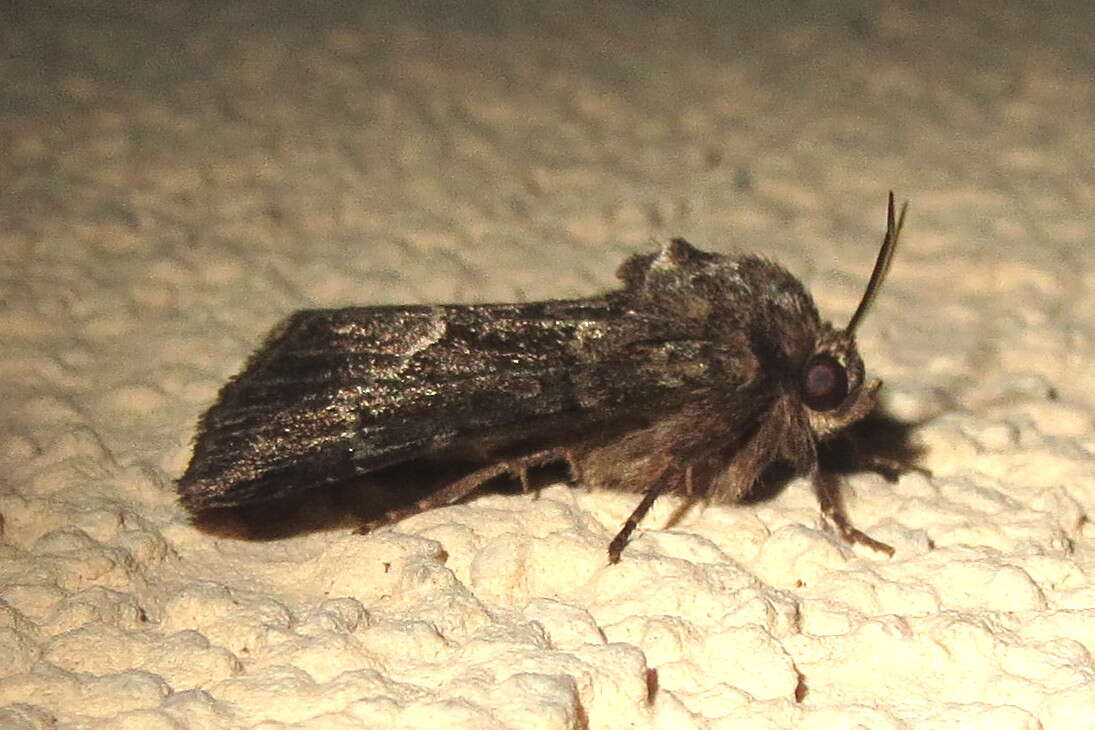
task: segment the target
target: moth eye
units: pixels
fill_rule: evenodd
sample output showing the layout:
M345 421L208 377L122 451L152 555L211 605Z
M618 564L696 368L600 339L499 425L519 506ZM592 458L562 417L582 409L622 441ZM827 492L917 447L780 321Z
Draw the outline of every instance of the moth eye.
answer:
M837 407L844 401L848 393L848 383L846 371L840 363L830 355L823 353L812 355L808 361L803 372L802 389L802 399L808 407L816 411L827 411Z

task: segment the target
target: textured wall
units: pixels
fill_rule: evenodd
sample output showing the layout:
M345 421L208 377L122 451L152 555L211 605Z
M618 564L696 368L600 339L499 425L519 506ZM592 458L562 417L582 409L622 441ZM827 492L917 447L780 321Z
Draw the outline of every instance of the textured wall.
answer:
M722 8L720 4L469 3L408 10L262 3L146 5L121 3L0 8L0 657L0 728L103 727L647 728L1074 728L1095 726L1095 536L1086 516L1095 505L1095 272L1094 5L862 3ZM894 485L869 472L848 478L847 501L855 523L898 548L893 558L846 547L825 530L807 484L799 480L757 505L701 508L661 499L616 567L606 565L605 547L636 497L553 485L536 496L490 494L363 536L310 512L273 536L252 525L196 529L174 501L172 481L186 466L194 421L271 325L299 306L566 297L606 288L621 258L680 234L706 249L756 251L780 260L810 286L822 311L840 325L854 308L876 252L888 188L912 201L904 241L887 286L858 336L868 369L885 380L884 401L933 475L907 474Z

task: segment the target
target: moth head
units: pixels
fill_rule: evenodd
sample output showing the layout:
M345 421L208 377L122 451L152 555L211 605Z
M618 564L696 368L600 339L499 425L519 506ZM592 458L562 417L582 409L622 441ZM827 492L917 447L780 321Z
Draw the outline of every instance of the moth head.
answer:
M826 324L820 330L812 353L805 361L799 374L799 394L812 429L816 436L821 438L839 431L864 417L874 408L881 381L877 379L866 380L863 363L856 349L854 337L855 331L876 296L889 268L906 211L903 205L900 216L895 222L894 199L891 191L888 201L887 227L871 277L858 307L844 330L838 330Z
M875 406L877 391L881 384L879 379L866 380L864 365L857 351L852 333L835 329L826 324L822 329L813 352L805 361L798 375L799 398L803 405L812 430L818 439L833 434L866 416Z

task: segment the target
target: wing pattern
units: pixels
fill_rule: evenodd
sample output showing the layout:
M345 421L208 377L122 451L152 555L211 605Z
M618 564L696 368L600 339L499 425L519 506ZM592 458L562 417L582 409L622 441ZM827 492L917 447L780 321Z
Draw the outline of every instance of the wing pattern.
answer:
M682 330L682 320L638 309L621 298L608 295L591 299L520 304L374 307L298 311L277 328L239 374L226 384L200 424L192 462L178 484L184 504L195 510L273 500L306 486L342 481L404 461L453 454L484 460L534 444L584 438L583 433L619 423L637 424L711 391L742 394L758 376L744 337L713 341L699 327Z

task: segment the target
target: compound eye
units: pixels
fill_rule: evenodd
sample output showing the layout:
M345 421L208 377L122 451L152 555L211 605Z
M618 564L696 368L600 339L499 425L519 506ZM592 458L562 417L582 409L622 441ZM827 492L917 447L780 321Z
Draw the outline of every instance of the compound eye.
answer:
M814 411L827 411L835 408L843 403L848 394L848 380L844 367L832 356L824 353L820 353L812 356L807 362L803 372L802 387L802 398L806 405Z

